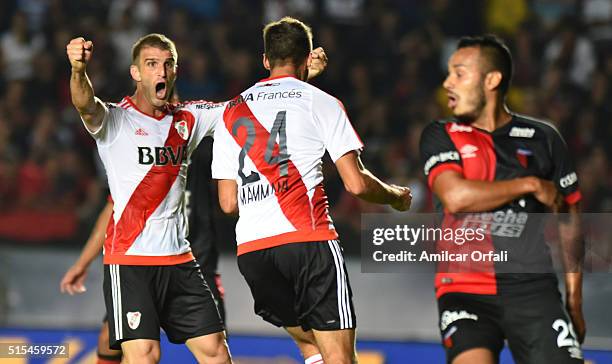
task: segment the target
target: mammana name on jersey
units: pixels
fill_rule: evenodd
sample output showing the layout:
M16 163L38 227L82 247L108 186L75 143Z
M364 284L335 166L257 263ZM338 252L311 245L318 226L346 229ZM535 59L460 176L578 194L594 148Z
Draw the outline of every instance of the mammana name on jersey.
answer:
M172 146L156 147L138 147L139 160L139 164L144 165L150 165L152 164L160 166L168 165L168 163L172 163L172 165L179 165L187 159L187 148L181 144L175 150Z
M245 205L251 203L260 201L270 196L274 196L278 192L284 192L288 191L288 183L286 179L273 184L249 184L241 187L239 195L240 199L240 204Z

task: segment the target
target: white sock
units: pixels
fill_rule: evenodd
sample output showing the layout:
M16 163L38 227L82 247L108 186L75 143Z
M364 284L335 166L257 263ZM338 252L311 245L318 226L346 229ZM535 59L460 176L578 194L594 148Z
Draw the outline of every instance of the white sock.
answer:
M317 355L310 356L310 357L305 359L305 364L324 364L321 354L315 354Z

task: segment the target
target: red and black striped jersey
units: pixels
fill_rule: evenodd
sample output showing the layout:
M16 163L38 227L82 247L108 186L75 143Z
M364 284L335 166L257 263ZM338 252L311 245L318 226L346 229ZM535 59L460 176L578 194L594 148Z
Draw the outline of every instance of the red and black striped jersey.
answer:
M454 170L470 180L491 181L508 180L521 177L532 176L553 181L568 204L576 204L581 198L576 171L566 144L557 129L549 123L513 113L511 122L491 133L455 120L434 121L425 128L421 137L420 148L421 159L430 189L436 177L446 170ZM507 251L510 256L507 264L492 262L479 268L479 272L456 273L461 270L446 266L436 274L436 293L438 297L449 292L459 292L479 294L498 294L500 288L510 287L520 282L556 279L554 274L522 274L538 272L552 272L552 260L542 234L538 230L541 219L537 213L549 212L546 206L540 202L529 193L491 211L479 211L462 216L453 216L446 211L438 198L434 196L435 209L444 213L444 223L448 226L466 226L466 220L489 227L482 245L461 248L488 251Z

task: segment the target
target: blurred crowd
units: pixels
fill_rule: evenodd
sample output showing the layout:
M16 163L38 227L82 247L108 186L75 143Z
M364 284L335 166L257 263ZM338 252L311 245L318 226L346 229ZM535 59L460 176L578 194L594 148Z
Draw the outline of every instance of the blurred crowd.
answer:
M69 68L64 49L71 38L81 36L94 41L94 53L88 71L98 98L116 102L135 89L129 74L131 46L142 34L161 31L175 41L179 52L178 93L181 99L227 100L267 74L261 65L261 25L286 15L296 16L314 27L315 46L323 46L330 59L328 70L313 83L342 100L355 127L366 145L363 155L365 164L385 180L412 185L415 211L431 211L431 196L423 179L418 150L419 133L428 122L448 115L442 82L446 75L446 62L460 36L493 32L506 40L514 55L515 75L508 102L512 110L554 122L565 137L578 168L585 210L591 212L612 212L612 175L609 169L612 153L612 0L368 0L96 0L78 1L58 0L3 0L0 4L0 235L23 223L28 231L45 224L50 215L64 214L71 226L87 228L105 199L105 177L97 160L94 141L86 133L69 99ZM338 224L359 229L360 212L382 211L379 207L359 202L346 194L332 165L328 162L325 166L326 187L332 206L332 215ZM14 217L27 216L27 223Z

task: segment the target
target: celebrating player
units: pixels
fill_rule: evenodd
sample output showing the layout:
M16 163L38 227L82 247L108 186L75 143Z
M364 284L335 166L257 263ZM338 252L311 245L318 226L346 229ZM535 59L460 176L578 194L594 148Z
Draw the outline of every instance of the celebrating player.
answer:
M204 280L186 239L187 229L183 196L188 157L205 135L211 135L222 114L224 105L201 101L171 105L168 101L173 94L178 56L174 43L162 34L150 34L137 41L132 50L130 73L137 85L133 97L127 96L118 104L104 103L94 96L93 88L86 74L86 66L92 56L93 43L82 38L74 38L66 47L72 70L70 83L72 100L88 131L95 139L106 170L114 203L111 226L106 238L104 259L105 269L104 288L106 305L109 316L111 349L122 348L126 362L159 362L159 327L164 328L171 342L185 342L200 362L213 363L231 362L220 317L209 289ZM309 76L314 77L324 70L328 61L322 47L313 52Z
M216 301L221 317L225 321L224 293L219 274L217 274L218 256L216 245L216 233L212 216L211 175L210 168L212 152L212 144L205 138L194 152L191 158L188 171L186 195L186 205L189 222L189 232L188 237L193 253L206 281L209 286ZM60 284L61 291L72 294L85 292L85 281L90 263L101 253L107 227L113 228L109 223L113 208L112 200L110 200L100 214L88 240L76 262L67 270ZM107 317L105 317L100 331L97 350L98 358L97 364L105 364L120 363L122 356L122 351L109 349L109 330Z
M503 264L494 264L490 270L464 272L438 271L435 282L440 318L440 329L449 363L497 363L505 338L517 363L582 363L581 344L586 330L581 307L581 297L580 239L576 216L581 197L575 171L565 143L558 131L548 123L510 112L504 102L512 77L512 57L507 47L495 36L463 37L448 63L448 75L443 85L448 94L448 105L455 117L449 120L433 122L424 130L421 139L421 156L428 183L438 200L438 208L446 212L445 221L453 221L449 213L470 212L491 212L503 221L505 217L528 216L522 223L525 231L530 231L535 218L530 213L558 210L561 205L570 212L568 222L560 225L562 245L567 253L565 281L568 317L558 290L556 276L552 272L551 259L542 237L527 239L525 235L494 231L490 224L486 243L492 249L509 248L510 254L524 269L499 271Z
M295 341L307 363L356 363L354 344L356 322L350 286L338 237L328 212L327 198L324 191L321 159L327 150L335 163L347 191L370 202L390 205L400 211L410 207L411 196L409 188L386 185L363 167L358 155L363 145L353 128L340 101L305 82L311 61L312 37L310 28L298 20L286 17L265 27L263 33L265 52L263 56L264 67L270 71L270 77L258 82L228 103L223 116L224 125L217 126L213 151L213 178L219 179L219 201L225 213L240 212L236 229L239 267L253 294L256 313L272 324L285 328Z
M159 328L163 327L171 342L186 344L200 363L231 363L225 338L223 325L212 295L196 263L186 238L187 233L184 200L185 180L188 157L205 135L211 135L224 105L205 102L186 103L173 108L168 102L175 83L178 55L173 42L161 34L150 34L138 40L133 48L130 73L137 86L133 96L127 96L118 104L104 103L97 99L86 73L86 67L93 53L93 43L82 38L73 39L66 48L72 69L70 83L72 102L80 114L86 128L96 141L99 153L105 167L114 204L110 230L105 242L104 267L104 291L110 331L110 348L123 350L124 360L130 363L157 363L160 357Z

